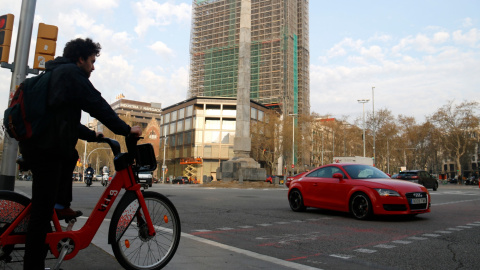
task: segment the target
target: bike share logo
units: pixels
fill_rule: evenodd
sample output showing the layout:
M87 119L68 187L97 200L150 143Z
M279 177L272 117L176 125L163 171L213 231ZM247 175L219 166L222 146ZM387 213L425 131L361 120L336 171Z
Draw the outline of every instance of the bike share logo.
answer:
M107 210L107 206L109 205L112 200L112 198L116 197L118 195L118 191L116 190L111 190L109 195L106 197L98 210L100 211L104 211Z

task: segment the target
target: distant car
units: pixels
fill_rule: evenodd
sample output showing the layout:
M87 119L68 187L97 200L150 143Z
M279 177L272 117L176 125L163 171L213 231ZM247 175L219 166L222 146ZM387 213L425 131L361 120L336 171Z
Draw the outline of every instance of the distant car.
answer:
M172 184L190 184L190 182L188 178L188 177L183 176L180 176L176 177L176 178L172 180Z
M95 175L95 176L94 180L99 181L101 181L103 177L102 175Z
M308 172L303 172L298 174L297 174L293 176L288 176L286 180L286 186L289 187L290 187L292 181L299 178L303 175L307 173Z
M407 170L400 172L396 179L399 179L409 181L415 183L421 184L427 188L432 188L435 192L438 188L438 183L437 179L432 176L428 172L421 170Z
M308 207L320 208L350 213L357 219L363 220L368 219L374 215L413 215L430 212L431 201L429 193L424 186L400 180L395 180L373 166L360 164L336 163L319 167L303 175L291 182L287 196L291 209L296 212L303 211Z
M81 181L82 179L82 174L77 172L73 172L72 179L72 181Z
M399 174L394 174L390 177L393 179L397 179L397 178Z
M141 184L145 184L149 186L150 187L152 187L153 183L152 185L153 179L152 172L140 172L138 173L139 183Z

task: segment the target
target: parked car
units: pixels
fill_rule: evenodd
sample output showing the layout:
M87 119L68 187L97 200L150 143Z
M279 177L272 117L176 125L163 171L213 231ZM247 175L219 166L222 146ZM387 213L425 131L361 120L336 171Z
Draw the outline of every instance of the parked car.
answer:
M97 181L101 181L103 176L98 174L96 175L95 176L94 180Z
M399 179L404 180L423 185L427 188L432 188L435 192L438 188L438 183L437 179L432 176L428 172L421 170L406 170L401 172L400 172L396 179Z
M291 209L296 212L303 211L308 207L320 208L351 213L357 219L364 220L376 215L413 215L430 212L431 201L427 189L423 186L405 181L392 179L387 175L373 166L360 164L342 163L321 166L299 177L291 182L287 196Z
M190 182L188 178L189 177L181 176L177 176L176 178L172 180L172 184L190 184Z
M139 182L140 184L149 185L147 186L152 187L153 179L152 179L153 177L152 172L139 172L138 174Z
M398 179L396 178L400 175L398 174L394 174L390 177L393 179Z
M290 187L292 181L299 178L303 175L307 173L308 172L304 172L297 174L293 176L288 176L286 179L286 187Z

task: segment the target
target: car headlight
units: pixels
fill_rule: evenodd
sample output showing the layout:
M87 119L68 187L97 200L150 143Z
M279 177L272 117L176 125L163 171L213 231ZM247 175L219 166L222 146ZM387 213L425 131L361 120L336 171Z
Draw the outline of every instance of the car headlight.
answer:
M400 197L400 194L397 192L393 190L385 189L375 189L381 197L382 196L391 196Z

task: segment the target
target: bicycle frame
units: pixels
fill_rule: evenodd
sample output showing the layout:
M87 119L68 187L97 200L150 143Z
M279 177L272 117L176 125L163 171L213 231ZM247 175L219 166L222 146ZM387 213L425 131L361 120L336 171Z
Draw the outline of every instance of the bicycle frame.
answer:
M52 220L54 225L55 231L48 233L46 239L46 243L48 244L53 255L57 258L61 255L57 246L60 242L70 239L73 240L73 249L66 254L63 260L69 260L76 256L79 251L88 247L118 195L121 189L135 192L144 216L146 222L148 226L148 232L150 236L155 235L155 230L148 212L143 195L141 191L141 185L136 183L131 165L126 168L117 172L103 193L83 227L76 231L63 231L55 211L53 213ZM31 205L30 203L9 227L0 237L0 242L2 246L17 244L25 244L26 235L11 235L12 231L22 222L26 223L24 219L30 211Z

